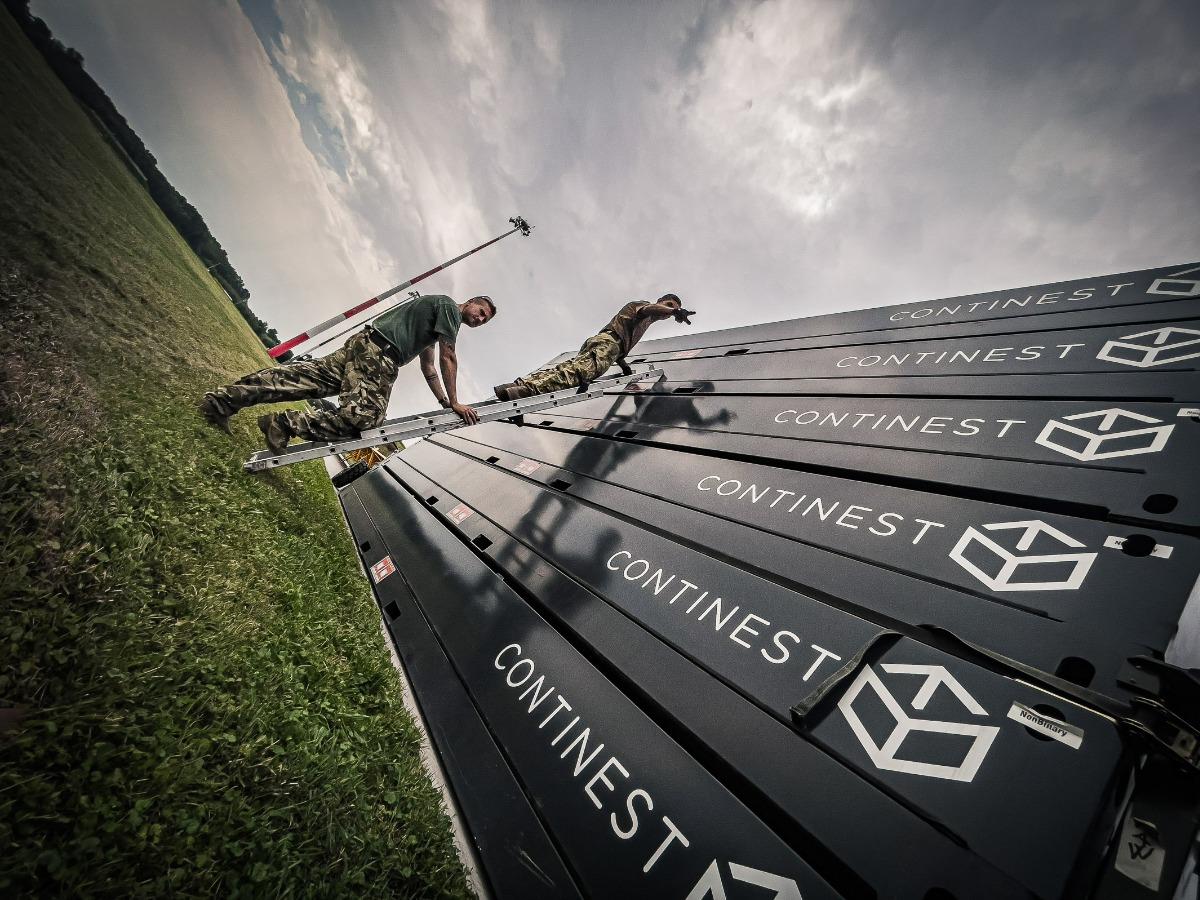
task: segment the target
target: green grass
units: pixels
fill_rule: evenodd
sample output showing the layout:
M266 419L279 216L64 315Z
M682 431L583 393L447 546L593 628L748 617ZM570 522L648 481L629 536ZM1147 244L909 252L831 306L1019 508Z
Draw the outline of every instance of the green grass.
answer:
M0 518L0 896L467 896L440 799L419 764L419 737L406 713L378 625L378 616L323 469L313 462L261 477L243 475L240 463L260 442L251 416L235 420L233 439L203 426L191 406L202 391L268 363L263 350L221 291L5 14L0 15Z

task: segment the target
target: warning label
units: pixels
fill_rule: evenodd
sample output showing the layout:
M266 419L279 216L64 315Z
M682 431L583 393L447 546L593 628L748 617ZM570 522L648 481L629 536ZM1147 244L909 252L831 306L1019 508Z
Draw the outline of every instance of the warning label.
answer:
M465 504L460 503L450 510L447 515L450 520L458 525L468 517L473 514L473 510Z
M517 472L528 475L532 473L541 467L541 463L535 460L524 458L514 468Z
M370 567L370 570L373 582L377 584L395 572L396 568L389 555L385 557Z

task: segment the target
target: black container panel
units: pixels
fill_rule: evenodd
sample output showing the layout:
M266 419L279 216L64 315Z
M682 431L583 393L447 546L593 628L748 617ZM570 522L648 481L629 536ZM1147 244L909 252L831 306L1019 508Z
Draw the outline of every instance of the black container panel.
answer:
M397 572L372 579L385 624L401 658L433 744L478 855L487 887L498 896L554 899L583 896L530 800L424 617L409 586ZM389 548L356 494L342 494L343 505L367 570L393 558Z
M1098 404L862 398L675 396L609 395L536 416L534 423L585 433L731 456L752 457L815 470L846 471L861 479L868 472L877 479L926 483L935 490L956 484L963 493L1012 497L1034 495L1036 505L1060 504L1097 515L1185 529L1200 528L1200 483L1192 476L1200 438L1200 408L1173 404ZM989 465L987 480L979 479L980 466Z
M1173 403L1194 406L1200 405L1195 382L1186 383L1175 375L1141 371L1124 373L1111 373L1100 379L1092 375L1057 374L1052 380L1038 375L993 375L967 378L952 376L928 375L872 378L869 382L849 377L798 377L763 379L753 377L730 380L700 378L673 380L668 377L638 382L630 389L624 387L608 390L605 394L761 396L811 396L919 398L982 398L1002 400L1039 400L1050 399L1112 402L1120 398L1125 402Z
M723 518L737 528L711 550L734 560L746 558L747 544L759 538L741 530L745 525L932 584L953 588L965 597L955 602L983 612L989 605L1010 607L1040 618L1066 623L1079 635L1092 631L1121 635L1131 652L1164 651L1200 572L1200 543L1192 537L1144 531L1151 552L1135 556L1115 545L1114 534L1124 543L1131 531L1092 520L1045 514L963 499L630 444L621 444L540 429L516 429L498 423L475 430L471 437L448 435L433 442L485 460L501 449L518 461L497 459L497 465L514 465L530 473L529 462L546 463L587 479L592 488L602 481L666 501L674 508L695 510ZM895 614L897 607L855 596L852 601ZM1149 604L1139 588L1149 580L1159 587ZM668 453L670 466L657 458Z
M1003 786L1030 754L1025 742L1030 739L1018 724L1006 725L998 713L985 720L998 723L982 727L988 746L962 752L964 737L979 727L973 717L968 723L935 720L912 724L913 733L942 735L942 740L927 741L923 735L912 742L920 747L912 752L925 762L898 768L883 760L879 772L898 773L887 789L925 817L949 829L969 846L986 848L978 853L1039 893L1061 891L1075 866L1063 849L1076 846L1087 831L1086 823L1061 831L1055 838L1042 837L1035 853L1031 841L995 842L992 815L983 820L972 814L980 805L989 806L995 819L1015 818L1023 801ZM674 617L656 619L646 603L638 603L624 571L617 576L626 586L602 582L602 577L588 576L599 568L612 572L611 559L601 566L563 540L572 531L584 532L590 523L577 508L565 514L550 490L543 505L535 501L531 508L540 508L540 523L534 523L526 536L553 555L549 562L587 587L603 589L605 599L644 625L649 621L666 634L672 644L684 645L687 655L781 719L793 719L792 706L820 706L817 686L802 679L823 665L825 695L847 682L844 667L830 664L843 661L824 651L802 676L801 667L789 674L785 665L773 665L733 646L753 639L771 623L737 618L742 631L727 626L716 632L715 622L701 619L697 611L693 623L681 607ZM1112 804L1122 747L1111 724L1093 713L1075 710L1071 727L1080 731L1084 725L1098 735L1086 753L1046 754L1036 775L1024 774L1031 789L1068 807L1085 795L1096 808ZM390 464L391 471L419 490L439 490L438 505L446 505L444 475L453 474L457 491L449 516L464 542L496 534L489 526L501 524L490 517L512 505L513 495L494 481L497 472L475 465L493 481L481 491L463 490L466 479L437 463L446 458L430 447L423 447L409 461ZM1031 708L1057 709L1064 701L1027 686L977 672L976 682L986 682L998 690L1010 704L1025 703ZM870 782L881 780L878 773L832 746L832 755ZM494 549L494 542L487 543L488 555L504 572L513 571L509 549ZM988 757L991 786L978 789L973 783L981 770L973 764L980 756ZM600 527L624 532L630 546L647 547L647 535L631 533L618 522ZM693 559L689 577L695 576L699 584L722 584L719 577L707 582L702 560ZM718 639L706 640L689 626L713 624ZM947 671L941 679L954 685L948 691L958 698L966 692ZM849 660L867 654L869 647L880 642L881 630ZM968 697L969 716L988 716ZM964 758L958 771L949 770L960 764L947 761L958 749ZM532 573L526 568L516 572L524 583ZM957 672L976 668L962 661L957 662ZM661 540L657 546L660 556L669 556ZM929 788L927 779L946 783ZM664 580L661 576L648 589L647 593ZM547 532L556 535L552 542L545 539ZM670 608L670 600L663 597L662 606ZM1082 745L1061 748L1082 751ZM723 587L725 594L742 597Z
M669 359L661 364L671 380L710 379L824 377L870 378L921 375L977 376L1163 372L1179 373L1192 390L1196 390L1200 351L1200 304L1192 304L1192 317L1154 323L1108 325L1043 332L873 342L860 339L835 346L773 350L766 344L737 355Z
M839 896L802 859L691 758L461 542L444 541L445 528L415 498L394 491L385 510L374 506L370 495L362 497L368 513L377 520L385 511L389 519L381 529L393 558L430 625L558 841L587 897L686 895L689 886L719 882L749 898L748 885L771 885L809 897Z
M1200 600L1200 264L646 341L633 353L666 373L559 409L428 438L342 490L343 503L377 596L493 891L498 897L844 897L949 900L957 898L1171 896L1198 828L1200 684L1186 671Z
M645 341L639 347L651 353L782 340L813 336L835 335L904 328L976 323L1097 310L1119 310L1123 307L1170 303L1200 297L1199 263L1193 263L1099 277L1026 287L946 299L889 306ZM1147 310L1148 317L1156 314Z

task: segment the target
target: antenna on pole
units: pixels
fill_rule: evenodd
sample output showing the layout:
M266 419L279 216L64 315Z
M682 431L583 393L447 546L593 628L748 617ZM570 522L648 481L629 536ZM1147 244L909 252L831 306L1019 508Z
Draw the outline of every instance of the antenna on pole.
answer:
M512 229L474 248L372 298L300 334L269 349L268 353L271 358L276 359L301 344L335 327L356 315L409 287L518 231L524 236L529 236L533 227L519 215L509 219ZM367 319L342 329L310 349L314 350L347 332L359 327L367 321L401 304L395 304L379 310Z

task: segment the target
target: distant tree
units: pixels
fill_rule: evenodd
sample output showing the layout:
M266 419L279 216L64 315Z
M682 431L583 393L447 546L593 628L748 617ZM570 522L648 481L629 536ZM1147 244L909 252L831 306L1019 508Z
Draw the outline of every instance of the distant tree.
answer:
M31 13L28 0L2 0L4 5L51 68L81 105L92 112L136 168L139 176L145 180L148 193L167 218L228 293L235 306L268 348L280 343L277 336L248 306L250 293L228 259L226 252L210 231L199 211L181 195L159 170L156 159L118 110L105 92L84 69L84 57L75 49L66 47L54 37L45 22Z

